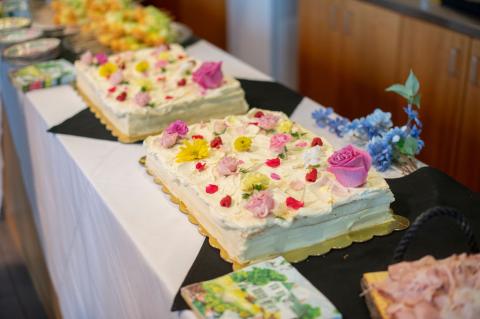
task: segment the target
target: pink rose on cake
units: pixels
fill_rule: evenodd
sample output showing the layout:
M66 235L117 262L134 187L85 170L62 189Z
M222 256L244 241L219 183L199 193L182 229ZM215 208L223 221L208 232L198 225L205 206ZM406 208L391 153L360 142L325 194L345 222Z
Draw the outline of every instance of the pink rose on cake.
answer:
M237 172L238 165L242 162L233 157L227 156L220 160L217 166L217 171L220 175L224 176L228 176L233 174Z
M276 134L271 137L270 142L270 150L271 150L276 153L283 153L286 145L291 139L291 136L286 134L280 133L281 134Z
M258 126L263 129L269 131L267 130L271 130L275 128L279 119L279 117L271 114L269 114L268 113L263 116L258 118Z
M164 131L161 136L159 140L158 140L160 144L163 148L169 148L173 147L176 143L179 136L178 133L169 133L165 131Z
M135 95L134 99L136 104L142 107L143 107L149 104L151 100L151 98L148 92L139 92Z
M249 200L245 206L246 209L253 213L256 217L261 218L265 218L270 214L274 207L275 203L271 192L267 191L261 191L251 196Z
M364 184L366 181L371 164L372 161L370 155L366 152L350 145L349 145L333 153L328 159L329 166L326 170L335 175L338 182L345 187L358 187Z
M221 68L222 66L222 62L204 62L192 75L194 82L204 89L212 89L220 87L222 83L223 79L223 74Z
M180 136L183 137L187 134L189 130L187 125L186 122L185 122L181 120L177 120L173 122L166 128L166 130L165 131L170 134L176 133Z

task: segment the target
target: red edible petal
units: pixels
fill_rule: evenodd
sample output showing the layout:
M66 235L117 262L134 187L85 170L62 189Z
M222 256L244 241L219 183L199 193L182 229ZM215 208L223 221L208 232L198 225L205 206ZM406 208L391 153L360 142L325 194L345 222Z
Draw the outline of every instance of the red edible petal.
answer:
M195 168L199 171L203 171L205 169L206 165L206 163L197 162Z
M223 207L227 207L227 208L231 206L232 200L231 196L227 195L221 199L220 204Z
M213 148L220 148L221 145L223 145L223 142L220 136L215 137L210 143L210 146Z
M167 78L164 76L159 76L158 78L157 76L157 81L163 81Z
M248 125L253 125L258 126L258 122L249 122Z
M323 142L321 138L320 137L316 137L314 138L313 138L311 143L311 147L318 146L316 145L322 146L323 144Z
M193 134L192 139L203 139L205 138L201 135L194 135Z
M280 166L280 162L281 162L279 158L275 158L273 159L269 159L265 161L265 164L270 167L275 168L279 166Z
M114 93L115 92L117 88L114 86L112 88L111 86L108 90L109 93Z
M184 79L179 80L177 83L178 86L185 86L186 84L186 79L182 78Z
M291 208L295 210L297 210L305 205L304 204L302 201L299 201L292 197L287 197L286 200L286 206Z
M306 181L311 182L315 182L317 179L318 173L316 168L312 168L310 172L307 173L305 177Z
M208 194L212 194L218 191L218 186L214 184L211 184L207 185L205 190Z
M255 118L260 118L264 116L264 113L261 111L257 111L254 115Z
M181 54L180 53L177 57L178 59L182 59L186 57L185 56Z
M125 101L127 97L127 93L125 92L123 92L119 94L116 98L116 100L121 102Z
M168 95L164 97L166 98L164 99L168 100L173 99L173 96Z

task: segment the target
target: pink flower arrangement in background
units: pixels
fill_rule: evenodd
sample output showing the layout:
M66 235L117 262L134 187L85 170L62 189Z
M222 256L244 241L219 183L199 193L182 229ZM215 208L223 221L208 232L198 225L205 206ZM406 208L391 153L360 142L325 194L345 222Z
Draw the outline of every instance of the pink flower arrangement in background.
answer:
M368 176L368 172L371 166L372 162L370 155L366 152L350 145L349 145L333 153L328 159L329 167L326 169L333 174L334 174L338 182L345 187L358 187L364 184Z
M272 194L268 191L261 191L257 193L252 195L249 200L245 206L246 209L253 213L256 217L260 218L264 218L268 216L274 208L275 204Z
M222 62L205 62L192 74L192 78L194 82L204 89L212 89L220 87L222 83L223 79L223 74L221 69L222 65Z
M165 131L170 134L176 133L180 136L182 137L186 135L188 132L189 131L188 126L185 121L179 120L175 120L177 121L172 122L166 129Z
M287 143L292 139L291 136L286 134L280 133L281 134L276 134L271 137L270 142L270 150L271 150L276 153L282 153L284 150Z

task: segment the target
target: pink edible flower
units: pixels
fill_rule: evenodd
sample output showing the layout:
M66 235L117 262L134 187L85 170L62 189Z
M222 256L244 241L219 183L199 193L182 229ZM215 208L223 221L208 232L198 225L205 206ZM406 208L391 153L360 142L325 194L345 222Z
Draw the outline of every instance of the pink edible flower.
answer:
M154 67L158 69L160 69L164 67L168 64L168 61L164 60L159 60L155 63Z
M123 79L123 72L120 70L112 74L109 79L110 83L115 86L121 83Z
M193 81L198 84L201 88L206 89L212 89L220 87L222 83L223 79L223 74L221 69L222 65L222 62L204 62L194 73L193 71L192 77Z
M227 127L224 121L220 120L219 121L215 121L213 127L214 133L218 135L223 134L226 130Z
M299 147L303 147L301 148L308 146L308 143L305 141L300 141L296 143L295 146Z
M266 130L271 130L275 128L279 119L279 117L268 113L258 118L258 126L263 129Z
M272 194L268 191L261 191L252 195L247 203L244 207L251 212L258 218L264 218L268 216L274 208L275 204Z
M271 150L276 153L281 153L285 150L285 145L291 140L291 136L286 134L280 133L281 134L276 134L271 137L270 142L270 150Z
M161 136L160 139L160 145L165 148L170 148L175 145L179 136L178 133L169 133L165 131L164 131Z
M81 55L80 60L82 63L87 65L91 65L93 61L93 56L91 52L89 51L87 51Z
M239 164L240 166L240 161L233 157L225 156L227 157L222 158L217 165L217 171L220 175L224 176L228 176L234 174L237 170Z
M281 176L276 173L271 173L270 176L273 180L280 180L281 178Z
M171 134L176 133L181 136L183 137L184 136L188 133L189 130L187 125L186 122L185 122L181 120L177 120L173 122L166 128L166 132L170 133Z
M98 65L102 65L108 62L108 56L104 53L99 53L95 55L95 59Z
M147 105L150 102L151 98L148 92L139 92L135 95L134 99L135 103L140 106L143 107Z

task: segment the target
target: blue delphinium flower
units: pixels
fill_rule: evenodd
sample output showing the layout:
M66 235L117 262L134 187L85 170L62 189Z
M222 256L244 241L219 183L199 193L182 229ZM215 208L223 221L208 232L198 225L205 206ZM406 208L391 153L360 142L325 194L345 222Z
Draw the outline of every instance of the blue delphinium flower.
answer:
M404 111L407 115L408 119L407 126L411 126L412 124L413 123L421 128L422 124L418 116L418 111L417 111L413 109L411 104L408 105L402 109L404 110Z
M406 129L407 129L405 126L401 128L395 127L391 129L384 135L384 139L387 143L391 144L395 144L399 142L407 136Z
M387 112L384 112L379 109L375 109L370 115L357 119L353 120L348 126L348 131L350 131L358 138L362 140L367 141L374 137L381 136L387 132L393 125L391 118L391 113Z
M365 125L369 139L373 138L373 137L382 135L390 129L393 125L391 118L391 113L387 112L383 112L383 111L377 108L374 112L369 115L365 118Z
M313 112L312 111L312 116L316 123L320 128L324 128L328 126L330 119L330 115L334 114L333 113L333 109L330 107L326 107L328 108L319 108Z
M393 158L393 148L391 144L387 142L385 138L379 137L373 137L367 145L367 150L372 158L372 163L376 169L383 172L387 170L391 166Z
M343 137L344 135L347 131L348 126L350 122L349 120L343 117L339 116L337 117L329 120L328 126L330 132L335 134L340 137Z
M413 125L410 130L410 136L411 136L416 139L418 139L420 135L422 130L421 126L419 127L418 127L415 125Z
M416 155L418 155L421 151L425 145L424 141L419 138L417 138L417 142L418 142L417 146Z

